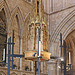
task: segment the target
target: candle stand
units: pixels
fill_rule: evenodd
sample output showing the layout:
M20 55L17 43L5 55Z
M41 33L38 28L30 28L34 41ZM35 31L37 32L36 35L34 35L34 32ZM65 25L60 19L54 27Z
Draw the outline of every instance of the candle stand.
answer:
M37 70L36 66L36 62L38 62L38 75L40 75L40 62L42 61L46 61L50 60L50 55L52 54L46 51L41 51L40 46L40 29L38 29L39 33L38 31L38 50L28 50L24 52L25 56L25 60L28 60L35 61L35 75L36 75Z
M67 68L68 66L68 70L71 70L72 68L72 64L68 64Z

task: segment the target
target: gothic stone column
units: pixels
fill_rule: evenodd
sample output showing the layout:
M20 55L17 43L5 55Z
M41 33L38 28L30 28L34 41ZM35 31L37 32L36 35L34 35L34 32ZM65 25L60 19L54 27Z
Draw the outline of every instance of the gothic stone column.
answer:
M49 62L48 60L47 67L48 75L57 75L57 61L53 59L52 58Z

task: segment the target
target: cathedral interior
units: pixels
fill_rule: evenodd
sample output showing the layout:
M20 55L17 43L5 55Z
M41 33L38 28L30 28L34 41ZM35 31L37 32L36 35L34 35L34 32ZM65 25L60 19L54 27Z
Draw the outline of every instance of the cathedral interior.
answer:
M10 37L12 39L13 29L14 31L14 47L12 45L11 48L10 54L12 54L12 49L14 48L14 49L13 53L16 54L20 55L24 54L24 57L20 58L14 57L13 60L13 71L11 67L10 68L10 75L35 75L35 70L36 72L36 75L38 75L38 62L37 58L38 56L37 54L39 46L38 47L39 40L38 42L39 30L37 29L40 29L40 56L41 54L42 58L40 58L40 75L75 75L75 37L75 0L0 0L0 75L8 75L7 73L8 65L2 63L8 63L8 52L9 54L8 48L9 50L8 42ZM62 46L59 44L61 44L60 37L60 32L62 35ZM12 66L12 61L11 63L12 57L10 57L10 66ZM35 63L36 64L37 72L35 68L35 67ZM66 44L65 46L64 44L64 40ZM62 49L62 54L61 51L61 47ZM12 43L13 40L11 40ZM35 54L35 56L32 55ZM66 49L65 47L66 45Z

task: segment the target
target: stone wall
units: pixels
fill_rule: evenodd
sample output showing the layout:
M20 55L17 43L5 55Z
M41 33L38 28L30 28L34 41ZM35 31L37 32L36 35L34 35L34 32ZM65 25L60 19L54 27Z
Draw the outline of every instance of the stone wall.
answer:
M10 75L35 75L35 73L33 72L21 70L10 70ZM3 75L7 75L7 68L0 67L0 74ZM40 73L42 74L39 75L48 75L46 74ZM38 75L37 73L36 75Z

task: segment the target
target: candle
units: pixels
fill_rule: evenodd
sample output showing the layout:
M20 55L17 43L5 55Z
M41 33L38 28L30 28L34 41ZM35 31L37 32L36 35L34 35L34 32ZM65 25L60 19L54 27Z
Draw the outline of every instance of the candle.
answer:
M3 50L3 61L5 61L5 47Z
M39 55L40 57L40 50L41 46L40 45L41 45L41 41L39 41Z
M71 64L71 52L69 52L69 64Z
M31 67L31 71L33 71L33 61L31 61L30 64L31 64L30 69Z

